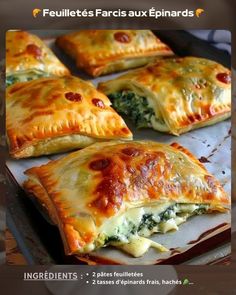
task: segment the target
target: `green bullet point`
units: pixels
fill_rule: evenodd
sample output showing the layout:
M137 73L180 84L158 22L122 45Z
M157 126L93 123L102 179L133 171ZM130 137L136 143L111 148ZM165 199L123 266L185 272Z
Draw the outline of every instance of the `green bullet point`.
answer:
M184 279L182 284L184 285L188 285L189 284L189 280L187 278L185 279Z

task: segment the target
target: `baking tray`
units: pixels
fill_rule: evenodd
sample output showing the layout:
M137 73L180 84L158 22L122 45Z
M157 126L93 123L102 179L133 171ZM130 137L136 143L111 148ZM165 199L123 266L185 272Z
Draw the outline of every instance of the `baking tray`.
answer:
M82 264L87 262L86 256L82 261L75 256L65 256L62 243L58 229L49 222L35 203L29 200L20 186L25 179L23 171L30 167L40 165L63 155L50 156L24 160L7 160L8 193L7 198L7 224L15 237L21 250L26 258L29 264L72 264L77 263ZM163 235L157 234L152 237L155 241L162 242L172 250L166 253L159 253L151 248L144 257L135 259L113 248L105 248L93 253L89 260L91 264L167 264L187 263L195 257L202 255L206 252L230 241L230 214L212 214L212 215L192 217L187 223L180 226L180 230ZM177 142L187 148L202 161L209 171L215 175L222 183L226 191L230 194L231 182L231 121L227 120L216 125L192 131L179 137L162 134L150 129L137 130L128 118L124 117L127 124L134 134L134 139L148 139L168 143ZM200 40L184 31L154 31L158 36L171 47L176 54L184 56L191 55L209 58L230 67L230 58L229 54L210 46L207 42ZM39 36L51 47L56 54L70 69L73 74L85 79L92 78L76 69L74 62L55 46L54 42L55 36L65 33L65 31L53 31L31 31ZM92 80L95 85L101 81L113 78L121 73L102 77ZM226 252L229 256L230 248L228 244Z

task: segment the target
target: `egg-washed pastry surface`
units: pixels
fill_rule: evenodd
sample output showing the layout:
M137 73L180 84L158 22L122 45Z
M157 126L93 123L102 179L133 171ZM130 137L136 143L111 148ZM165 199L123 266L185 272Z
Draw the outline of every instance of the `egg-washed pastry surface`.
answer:
M13 158L20 158L50 154L87 146L92 143L102 140L127 139L132 139L132 134L120 116L111 108L109 99L103 94L98 91L91 83L72 76L67 76L59 78L41 78L33 81L17 83L7 88L6 95L6 127L10 153Z
M173 53L167 45L163 43L149 30L82 30L77 32L73 32L57 38L57 44L76 61L77 66L85 71L89 74L95 77L101 75L137 67L142 66L155 59L155 57L160 56L173 55Z
M22 82L48 76L62 76L70 74L69 70L64 66L54 54L39 37L24 31L7 31L6 36L6 82L7 86L11 85L16 82Z
M171 145L149 141L129 142L114 142L96 143L84 149L70 154L65 157L42 166L32 168L26 171L28 178L24 184L25 190L39 201L47 210L52 220L59 228L64 244L66 254L84 254L109 245L114 246L136 257L142 256L151 246L166 252L166 247L146 238L157 232L164 233L170 230L177 230L179 225L194 215L216 212L224 212L228 210L229 200L221 185L189 151L175 143Z
M187 57L183 58L164 58L154 63L142 68L130 72L115 79L103 82L99 84L98 89L104 92L112 100L113 106L118 112L128 115L139 128L146 127L150 127L156 130L173 134L178 135L187 131L216 123L230 117L231 111L231 81L230 70L219 64L213 61L201 58L193 57Z

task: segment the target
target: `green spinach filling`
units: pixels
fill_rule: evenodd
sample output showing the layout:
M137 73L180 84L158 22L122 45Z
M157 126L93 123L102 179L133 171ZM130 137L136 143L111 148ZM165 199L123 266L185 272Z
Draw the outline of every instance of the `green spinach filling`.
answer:
M142 229L146 228L149 230L151 230L156 226L162 222L165 222L171 219L171 218L180 217L185 213L188 213L182 209L182 206L185 206L185 204L181 204L176 204L172 206L171 206L157 216L153 214L144 214L142 218L141 222L138 228L138 232L142 231ZM196 209L192 212L191 211L191 215L198 215L202 214L206 212L208 208L208 205L204 204L199 204Z
M49 77L49 74L45 72L36 70L34 71L21 72L6 76L6 87L13 85L14 83L21 82L25 82L37 79L44 77Z
M150 107L146 98L130 91L125 90L125 91L113 93L108 96L112 101L113 107L120 113L127 115L135 124L138 128L152 127L151 118L156 116L155 115L154 110Z
M173 218L177 217L181 217L187 214L190 214L187 216L200 215L207 212L209 205L205 204L196 204L198 205L191 204L187 204L179 203L173 205L169 207L164 211L158 214L147 213L143 215L140 224L135 224L130 220L125 220L125 224L121 224L117 229L115 235L110 236L106 236L104 241L104 245L108 245L114 243L124 242L125 240L129 241L130 237L137 234L141 236L146 236L144 232L147 228L151 232L158 232L158 226L167 221ZM194 210L189 210L187 205L191 205L195 206Z
M7 76L6 79L6 87L10 86L15 83L18 82L19 82L18 76L17 78L15 75L9 75L11 76Z
M119 227L117 229L116 235L110 236L106 236L105 241L105 245L107 245L113 242L121 242L121 240L128 240L130 236L135 235L137 232L137 225L136 225L131 221L126 221L124 226L124 224L123 224Z

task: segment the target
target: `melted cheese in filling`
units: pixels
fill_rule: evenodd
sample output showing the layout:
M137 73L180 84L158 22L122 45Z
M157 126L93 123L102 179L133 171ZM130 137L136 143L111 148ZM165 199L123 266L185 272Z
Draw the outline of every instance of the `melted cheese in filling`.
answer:
M168 126L166 125L164 121L160 120L158 120L157 114L154 118L154 115L151 119L151 123L153 128L154 129L158 131L164 132L168 132L169 130Z
M158 106L156 107L154 103L152 102L156 100L151 100L150 98L146 98L148 103L149 107L153 109L155 113L155 116L152 116L150 120L150 122L153 128L154 129L161 132L167 132L169 131L169 127L166 124L159 110Z
M121 245L118 245L117 247L125 252L130 254L135 257L139 257L144 255L149 249L151 247L152 247L160 251L161 252L165 252L169 250L163 246L162 245L151 240L143 237L138 236L133 238L132 238L129 243Z
M143 89L136 85L131 84L129 87L133 92L138 94L138 95L146 97L149 107L153 109L155 113L155 116L152 116L150 122L153 128L154 129L158 131L164 132L168 132L169 131L169 127L166 124L159 110L156 99L151 97L153 96L152 92L144 92Z
M6 82L7 86L9 86L15 83L20 82L24 82L37 79L44 77L50 77L48 76L55 77L54 75L49 75L51 74L35 69L32 70L20 71L10 74L8 74L6 78Z
M107 220L107 222L102 225L100 232L104 232L108 237L114 236L118 236L119 237L119 241L124 242L128 242L129 240L126 236L127 232L130 231L130 228L133 224L138 226L141 222L142 218L145 214L153 214L157 215L164 211L174 203L168 202L164 203L157 206L147 207L142 207L129 209L128 211L121 215ZM148 236L151 234L146 234L148 235L144 235L144 236Z
M176 204L172 202L168 202L148 207L131 208L126 212L119 216L113 217L101 226L99 238L96 242L97 246L112 245L130 254L135 257L141 257L151 246L161 251L168 251L165 247L146 238L155 233L159 232L161 233L165 233L172 230L178 230L178 225L186 221L189 216L202 213L198 210L207 210L208 205L200 204L202 205L194 204Z

